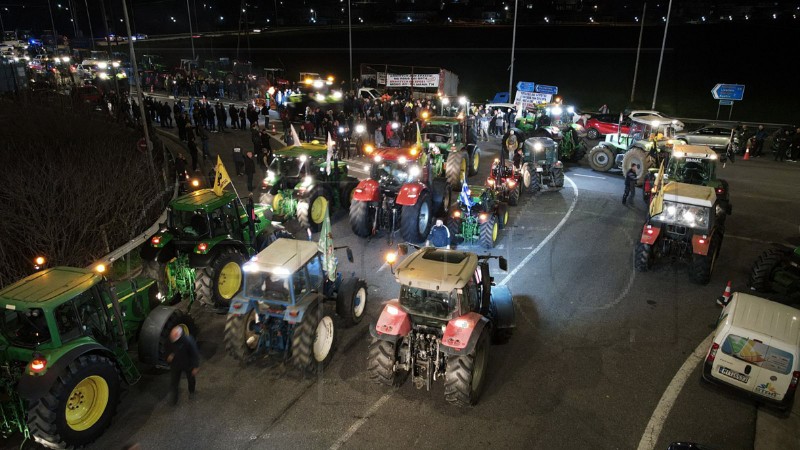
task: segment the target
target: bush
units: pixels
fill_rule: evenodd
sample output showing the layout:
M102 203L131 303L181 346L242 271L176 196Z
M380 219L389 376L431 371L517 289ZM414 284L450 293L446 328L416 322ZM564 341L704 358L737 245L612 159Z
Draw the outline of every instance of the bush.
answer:
M147 155L135 149L141 131L127 128L105 116L84 111L56 107L13 105L3 102L0 106L0 120L3 125L5 137L0 144L0 218L0 288L32 272L32 259L39 255L46 256L49 266L62 265L85 267L145 229L157 219L169 198L160 171L154 175L148 164Z

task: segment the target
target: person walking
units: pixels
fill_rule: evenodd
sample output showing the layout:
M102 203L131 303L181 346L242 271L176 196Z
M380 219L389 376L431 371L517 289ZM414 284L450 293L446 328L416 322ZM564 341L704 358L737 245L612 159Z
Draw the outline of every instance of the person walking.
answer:
M192 127L188 125L187 130L187 144L192 162L192 170L197 172L198 168L198 150L196 145L194 133L192 131Z
M627 172L625 178L625 188L624 193L622 199L622 204L625 205L627 200L630 195L630 201L632 204L635 197L636 184L638 177L637 171L638 165L632 163L630 168Z
M763 149L764 143L768 135L763 125L759 125L758 129L755 135L755 143L753 151L751 156L756 157L760 157L762 153Z
M247 116L244 108L239 108L238 116L239 118L239 129L243 130L247 130L246 124L246 120Z
M234 104L231 103L228 108L228 114L230 118L231 126L232 129L237 129L238 127L239 120L238 116L238 112L234 105Z
M179 325L174 327L170 332L170 342L168 348L170 352L167 357L167 361L170 365L170 401L172 405L176 405L178 400L180 379L182 374L186 375L190 397L194 396L196 383L196 378L199 368L199 352L194 338L184 333L183 327Z
M201 145L204 163L208 160L213 158L209 150L209 135L207 131L203 127L199 127L197 131L198 131L198 135L201 141Z
M259 127L255 122L251 127L251 141L253 145L253 153L256 153L261 147L261 137Z
M244 172L246 176L247 180L247 187L249 192L253 193L254 189L253 182L253 177L255 173L255 162L253 158L254 155L253 152L248 151L244 159Z
M235 167L235 171L237 176L241 176L243 174L244 160L244 156L240 147L233 147L233 159Z

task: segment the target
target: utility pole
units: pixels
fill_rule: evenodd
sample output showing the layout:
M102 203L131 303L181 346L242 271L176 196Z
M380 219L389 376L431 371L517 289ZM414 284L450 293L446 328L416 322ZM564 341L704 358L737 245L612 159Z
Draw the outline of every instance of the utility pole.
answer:
M646 2L644 2L642 15L641 18L641 22L640 31L637 49L635 68L631 93L630 99L630 103L634 102L635 93L638 71L642 41L644 24L646 11Z
M52 30L53 36L53 54L55 55L57 52L58 40L55 26L54 21L52 9L51 2L52 1L48 0L48 7L49 11Z
M515 0L514 11L513 31L512 38L511 61L510 66L509 91L509 103L513 102L513 99L511 98L513 83L514 68L515 50L516 29L517 19L518 0Z
M348 0L348 23L349 45L349 81L350 91L353 91L353 62L352 35L351 12L351 0ZM412 79L412 85L413 83L413 77Z
M664 34L663 36L661 52L659 62L657 75L651 109L655 109L656 102L659 84L661 71L663 60L665 45L666 42L669 23L671 10L672 0L670 0L668 5L668 9L666 19Z
M192 28L192 24L191 11L189 3L189 0L186 0L187 12L187 16L189 25L190 35L190 40L192 51L192 59L194 60L196 59L195 50L193 39L193 35L194 35Z
M88 0L84 0L87 16L88 24L90 35L91 42L92 46L92 50L96 49L95 48L95 41L91 22L91 18L88 5Z
M122 0L124 17L128 39L130 58L134 79L134 83L136 87L137 98L145 140L148 148L148 161L152 172L155 176L155 166L153 156L153 145L150 139L146 112L144 107L138 70L132 36L126 0Z

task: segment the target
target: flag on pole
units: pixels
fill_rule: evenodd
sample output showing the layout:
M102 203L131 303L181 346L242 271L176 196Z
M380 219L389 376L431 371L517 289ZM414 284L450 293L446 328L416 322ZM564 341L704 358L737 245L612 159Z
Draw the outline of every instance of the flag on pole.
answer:
M416 126L416 145L421 149L422 144L421 133L419 126L419 123L417 123Z
M424 151L423 146L419 124L417 121L416 126L416 147L418 152L420 152L419 163L420 167L425 167L427 162L427 152Z
M471 197L471 193L470 189L465 180L462 183L462 188L461 192L459 196L460 201L469 208L473 207L473 203Z
M662 161L652 189L655 195L652 197L649 209L650 218L659 214L663 211L663 206L664 194L663 190L664 178L664 162Z
M327 140L326 144L327 144L326 167L326 172L329 176L331 172L331 161L333 154L334 150L333 148L335 144L332 138L330 133L328 131L327 136Z
M326 209L325 216L322 226L318 245L318 249L323 255L323 268L325 271L329 280L336 281L337 263L334 253L334 248L329 214L329 210Z
M300 146L302 143L293 125L290 125L291 134L292 140L292 145L295 146Z
M218 154L217 162L215 170L216 171L215 176L214 182L213 191L217 196L222 196L224 188L232 182Z

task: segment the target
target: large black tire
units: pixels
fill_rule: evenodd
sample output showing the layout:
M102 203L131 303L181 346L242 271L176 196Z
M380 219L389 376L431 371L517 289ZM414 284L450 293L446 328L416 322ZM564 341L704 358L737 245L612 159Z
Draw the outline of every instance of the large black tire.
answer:
M508 205L504 202L499 202L497 209L497 213L499 228L501 230L505 228L508 222L509 218Z
M50 448L82 447L96 440L110 424L116 412L121 390L120 375L117 367L111 359L97 354L89 354L80 356L69 364L64 371L55 378L47 393L34 403L29 405L27 422L31 435L38 444ZM75 415L68 423L67 409L71 410ZM81 408L89 409L81 416Z
M455 218L450 215L447 221L447 226L450 232L451 244L460 244L463 240L463 236L459 236L461 233L461 220Z
M241 269L245 259L241 254L231 247L227 247L221 251L212 262L210 267L197 268L195 282L195 299L204 304L225 309L230 305L230 301L241 288L243 275ZM238 277L238 289L228 289L227 283L235 283ZM224 292L219 292L221 287Z
M259 336L256 332L256 310L254 308L246 314L228 314L225 324L224 331L224 342L227 353L236 360L244 362L254 353L257 347Z
M484 327L473 351L465 355L448 357L447 362L445 381L445 398L448 403L461 407L476 405L485 384L490 340L488 334L489 330Z
M599 145L592 148L589 152L588 157L589 165L594 171L603 172L607 172L614 167L615 159L614 151L602 145Z
M316 188L308 197L298 201L296 212L298 222L303 229L310 229L313 234L319 232L324 221L325 211L329 206L330 201L323 188Z
M140 362L152 365L159 368L166 368L170 366L167 360L170 342L169 339L170 331L177 326L181 326L185 334L192 336L196 339L198 333L198 329L192 317L182 310L162 306L159 308L167 308L172 310L168 317L159 330L157 325L147 326L153 323L152 320L158 316L151 311L140 332L138 349ZM157 353L151 353L157 348ZM158 341L156 347L154 340Z
M587 138L590 139L594 140L598 138L600 135L599 131L597 129L593 128L589 128L587 132Z
M713 235L714 238L709 247L707 255L692 254L689 266L689 275L693 282L698 284L705 285L709 283L720 248L722 237L718 232Z
M539 177L533 164L527 163L523 165L523 185L527 188L529 192L534 193L538 192L541 188Z
M168 289L166 279L166 264L153 260L146 260L142 262L142 270L141 275L153 279L156 283L158 290L163 296L167 296Z
M458 152L449 152L445 165L445 175L448 182L453 190L461 191L462 181L466 179L466 162L462 153Z
M644 150L639 148L632 148L625 153L622 162L622 173L626 174L631 167L631 164L636 163L639 167L637 170L638 176L636 185L640 187L643 183L645 175L652 164L652 158L648 158Z
M403 239L412 243L419 243L424 241L427 237L431 227L433 215L432 205L429 193L425 190L419 195L416 204L402 207L400 221L400 229Z
M514 186L514 187L509 193L508 200L508 204L512 206L516 206L518 205L522 187L519 183Z
M479 244L484 248L489 249L493 248L496 240L499 227L498 219L496 215L492 215L483 223L479 225Z
M467 155L468 167L468 176L473 176L477 175L479 169L480 157L481 152L479 148L474 146L472 147L468 147L466 157Z
M452 187L443 179L437 178L433 180L431 193L431 197L434 214L438 216L446 215L450 209L452 202Z
M369 203L367 202L357 200L353 200L349 210L349 220L352 231L358 236L364 238L371 236L372 232L372 224Z
M354 277L350 277L342 282L337 294L336 305L337 314L343 321L345 327L350 327L360 323L364 316L366 306L368 289L365 281Z
M749 279L748 286L753 290L766 293L772 291L772 275L781 262L785 255L785 252L777 248L771 248L762 253L753 265Z
M652 245L640 242L637 245L635 250L634 265L635 270L639 272L644 272L648 271L652 267L653 261L653 254Z
M557 168L553 168L552 170L553 184L555 187L563 187L564 183L564 173L563 169Z
M323 368L331 361L336 346L337 332L335 322L331 316L323 311L321 319L318 315L320 303L315 301L307 309L300 323L294 329L292 336L292 343L290 363L294 368L303 372L314 373ZM324 341L328 345L321 345Z
M400 339L396 342L374 339L369 346L367 367L369 379L378 384L389 386L399 386L404 379L402 372L394 369L398 356L398 350L402 340Z
M342 209L349 209L352 202L352 197L357 186L358 185L357 181L345 182L343 189L340 194L341 196L341 205Z

